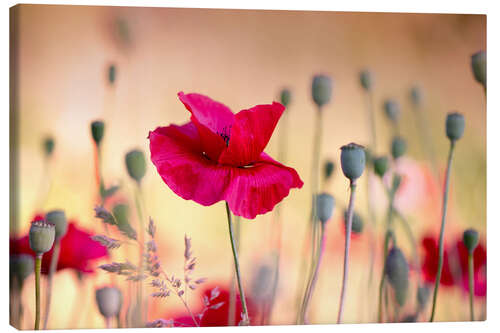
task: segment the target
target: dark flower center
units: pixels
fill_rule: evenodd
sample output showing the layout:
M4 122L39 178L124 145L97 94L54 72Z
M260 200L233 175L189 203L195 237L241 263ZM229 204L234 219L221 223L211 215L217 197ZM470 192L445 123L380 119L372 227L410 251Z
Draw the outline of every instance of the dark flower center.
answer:
M226 126L228 127L223 127L221 132L217 132L218 135L222 137L227 147L229 145L230 135L231 130L231 126Z

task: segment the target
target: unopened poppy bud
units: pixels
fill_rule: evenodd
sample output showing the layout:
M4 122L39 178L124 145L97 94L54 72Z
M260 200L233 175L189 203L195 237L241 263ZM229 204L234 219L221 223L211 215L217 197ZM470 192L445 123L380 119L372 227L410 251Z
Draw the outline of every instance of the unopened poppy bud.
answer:
M281 104L286 107L290 104L292 97L291 91L288 89L283 89L281 92L280 96Z
M463 242L467 249L470 255L471 254L472 254L477 246L479 242L479 235L477 231L473 229L468 229L464 231L463 236Z
M25 254L21 254L17 255L15 254L10 256L10 273L11 277L16 278L19 284L22 285L24 281L27 277L33 273L34 269L34 261L31 255Z
M111 85L113 85L115 81L116 77L116 66L113 64L108 67L108 80Z
M334 197L329 194L325 193L322 193L316 196L317 216L318 218L323 224L327 222L332 216L333 211L335 204L335 202Z
M417 297L418 307L421 309L423 309L426 305L429 299L430 294L431 290L428 285L424 285L422 286L418 286L417 293Z
M372 75L370 71L368 70L365 70L361 71L359 76L361 85L366 91L370 91L372 88L373 83L372 79Z
M374 164L374 170L376 174L380 177L383 177L387 171L389 167L389 161L387 157L386 156L382 156L374 159L373 166Z
M362 233L362 232L364 225L363 221L360 215L355 211L354 210L353 214L351 230L353 233L358 234ZM346 229L347 227L348 217L348 213L346 209L344 212L344 222Z
M474 76L477 82L481 83L484 86L486 86L487 66L486 52L484 51L479 51L471 56L471 65Z
M105 318L109 318L116 317L120 312L122 305L122 295L121 291L117 288L113 287L104 287L96 290L96 299L98 307L100 312Z
M396 101L392 100L386 100L384 104L384 110L386 115L389 119L395 123L399 122L400 110L399 105Z
M31 222L31 226L29 232L29 241L30 247L38 256L48 251L52 248L55 238L55 225L51 223L46 222L42 220Z
M364 170L366 162L365 159L365 152L364 147L355 143L350 143L341 147L341 166L344 174L349 180L353 181L361 176Z
M129 176L135 180L139 183L145 174L146 168L146 164L144 154L141 150L132 150L126 154L125 160L127 169Z
M49 157L52 155L54 149L55 143L53 138L51 137L46 137L44 140L43 144L43 148L46 156Z
M104 135L104 131L105 127L104 123L101 121L93 121L91 124L91 131L92 137L97 146L98 145L99 145Z
M422 101L422 94L420 88L417 86L413 86L410 91L410 99L413 105L418 106L420 106Z
M385 264L385 272L387 276L389 282L394 289L396 296L397 301L400 306L404 305L406 299L409 281L409 267L406 259L404 255L400 249L394 246L389 252Z
M325 179L329 179L332 175L334 171L335 167L335 165L333 161L328 160L328 161L325 162L324 167L324 171Z
M402 156L406 153L407 149L407 147L406 140L401 137L397 136L393 138L391 146L391 153L394 159L396 159Z
M331 97L332 93L332 81L330 77L325 75L317 75L313 77L312 88L312 96L315 103L319 108L326 104L330 102Z
M54 210L49 212L48 212L45 217L46 222L51 223L55 225L55 235L56 239L60 239L61 238L66 234L68 226L66 216L64 211L60 210Z
M460 113L456 112L452 112L447 115L446 122L446 132L447 136L451 141L455 141L461 138L463 135L465 127L465 121L464 116Z

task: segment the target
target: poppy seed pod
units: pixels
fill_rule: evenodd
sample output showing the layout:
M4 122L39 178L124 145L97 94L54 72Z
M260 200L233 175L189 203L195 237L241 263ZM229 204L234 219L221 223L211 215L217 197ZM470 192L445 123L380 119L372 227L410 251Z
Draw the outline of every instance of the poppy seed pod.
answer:
M135 180L139 183L144 176L145 175L146 167L145 157L143 152L139 150L132 150L126 154L125 160L127 169L129 176Z
M417 86L413 86L410 91L410 99L413 105L418 106L420 106L422 101L422 94L420 88Z
M467 249L470 255L471 254L472 254L477 246L479 241L479 235L477 231L473 229L468 229L464 231L463 236L463 242Z
M55 143L53 138L52 137L48 137L44 139L43 146L44 151L46 156L49 157L52 155L54 149Z
M312 96L315 103L319 108L326 104L330 102L332 93L332 80L329 76L323 75L317 75L313 77L312 86Z
M48 251L52 248L55 238L55 225L51 223L46 222L42 220L31 222L31 226L29 232L29 241L30 247L38 256Z
M108 71L108 80L111 85L113 85L115 81L116 77L116 66L113 64L109 66Z
M422 286L418 286L417 293L417 297L418 307L421 309L423 309L427 303L428 302L431 291L431 289L426 285Z
M455 141L461 138L463 135L465 127L465 121L464 116L460 113L456 112L452 112L447 115L446 122L446 132L447 136L451 141Z
M477 82L481 83L484 86L486 86L487 66L486 52L484 51L479 51L471 56L471 65L474 76Z
M362 233L362 232L364 225L363 221L360 215L355 211L354 210L353 214L351 230L353 233L358 234ZM347 228L348 212L346 209L344 212L344 223L346 228Z
M355 143L350 143L341 147L341 164L342 170L345 176L352 181L353 181L361 176L364 170L366 161L365 160L365 152L364 147Z
M361 85L366 91L370 91L372 88L373 83L372 76L371 72L368 70L364 70L362 71L361 71L359 76Z
M15 254L10 256L10 276L18 280L19 285L21 285L27 277L33 273L34 269L34 261L31 255L25 254Z
M120 225L128 224L129 218L129 206L126 204L117 204L112 208L113 214L115 218L117 223Z
M121 291L117 288L113 287L104 287L96 290L96 299L98 307L100 312L105 318L109 318L116 317L120 312L122 305L122 295Z
M48 212L45 217L46 222L51 223L55 225L55 235L56 239L59 239L63 237L66 233L68 228L66 216L64 211L60 210L53 210L49 212Z
M396 101L389 99L384 102L384 110L386 115L389 119L395 123L399 122L400 110L399 105Z
M91 124L91 131L92 137L97 146L98 145L99 145L104 135L104 131L105 127L104 123L101 121L93 121Z
M406 298L408 288L409 280L409 268L408 264L404 255L400 249L396 247L392 247L388 254L385 264L385 272L389 281L389 282L395 291L397 301L400 306L404 305Z
M290 103L292 98L291 91L288 89L283 89L281 92L280 96L281 104L287 108Z
M317 215L318 219L324 224L325 223L331 218L335 204L335 200L334 197L329 194L325 193L322 193L316 196L316 203L317 209L316 207Z
M402 156L406 153L407 149L407 147L406 140L401 137L397 136L393 138L391 146L391 153L393 158L396 159Z
M335 167L335 165L333 161L328 160L328 161L325 162L324 167L324 171L325 179L329 179L332 175L334 171Z
M386 156L382 156L374 159L373 166L374 164L374 170L375 172L379 177L383 177L387 171L389 167L389 160Z

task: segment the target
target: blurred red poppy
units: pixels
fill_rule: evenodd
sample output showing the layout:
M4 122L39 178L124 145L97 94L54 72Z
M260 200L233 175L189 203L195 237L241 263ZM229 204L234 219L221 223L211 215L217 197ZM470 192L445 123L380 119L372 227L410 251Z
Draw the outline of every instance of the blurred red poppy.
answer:
M204 308L201 306L192 312L196 315L201 315L200 326L204 327L225 326L229 326L229 321L230 293L228 287L222 288L218 288L219 292L218 296L209 301L211 305L216 305L213 309L209 308L204 313ZM251 324L254 323L258 316L258 312L256 304L252 298L245 295ZM191 317L185 315L174 316L174 326L196 326ZM241 318L242 309L239 294L237 294L235 306L235 311L234 315L235 325L238 325ZM216 288L216 284L205 288L201 291L202 297L204 297L210 300L212 291Z
M108 256L107 249L95 241L91 239L92 234L83 229L78 228L76 220L69 220L67 233L61 238L61 249L58 263L57 270L68 269L72 269L80 273L91 273L95 271L91 261ZM31 249L29 245L29 236L26 235L19 238L10 238L10 254L28 254L34 257L35 253ZM47 275L49 268L52 255L53 249L43 255L41 272ZM43 219L43 215L37 214L33 220Z
M192 200L207 207L221 200L225 200L234 214L252 219L257 215L271 211L273 207L287 196L291 188L301 188L303 183L296 171L279 163L263 152L284 110L284 106L278 103L259 105L235 114L226 106L200 94L186 94L179 92L178 97L191 114L191 121L181 126L173 125L166 127L160 127L149 133L151 159L162 179L176 194L187 200Z
M452 245L445 244L444 253L443 268L440 283L443 286L458 286L468 293L468 253L461 239L457 239ZM438 240L432 236L428 236L423 238L421 243L423 248L422 267L422 272L424 280L430 283L434 283L436 276L438 264ZM474 291L476 296L482 297L486 296L486 250L483 243L479 243L474 253L474 283L475 281Z

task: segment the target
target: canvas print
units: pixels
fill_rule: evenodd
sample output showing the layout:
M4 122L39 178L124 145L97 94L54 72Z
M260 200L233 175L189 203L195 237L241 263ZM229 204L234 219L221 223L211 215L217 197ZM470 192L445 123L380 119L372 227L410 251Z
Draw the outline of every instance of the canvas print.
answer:
M104 328L238 326L460 321L486 321L486 56L486 15L124 7L21 4L10 8L10 159L9 312L11 325L22 330Z

